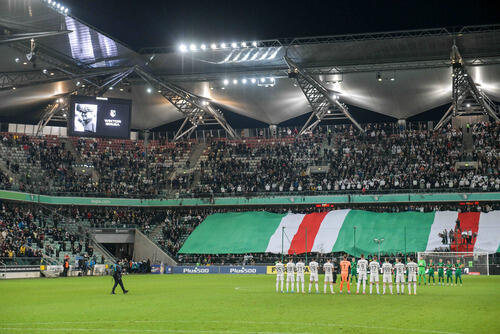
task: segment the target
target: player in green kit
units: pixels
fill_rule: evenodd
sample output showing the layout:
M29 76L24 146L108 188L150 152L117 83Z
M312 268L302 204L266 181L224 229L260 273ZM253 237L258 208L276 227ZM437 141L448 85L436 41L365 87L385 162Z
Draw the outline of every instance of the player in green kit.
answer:
M353 277L357 278L356 279L356 284L358 280L357 265L357 263L354 257L353 257L351 261L351 272L350 283L354 282L353 281Z
M464 268L464 264L460 262L460 259L457 259L457 262L455 266L455 285L458 285L458 278L460 281L461 286L463 285L462 278L461 279L462 268Z
M418 284L419 286L422 279L425 285L426 283L425 275L426 267L426 262L421 256L420 259L418 261Z
M431 258L429 261L428 268L428 282L430 286L430 281L432 277L433 283L434 286L435 284L435 278L434 273L435 267L433 262Z
M447 278L446 280L447 284L446 284L448 287L449 283L450 281L452 286L453 286L453 279L452 274L453 264L451 264L450 260L447 260L446 269L446 274Z
M445 265L442 259L439 259L438 268L438 281L439 285L444 285L444 269Z

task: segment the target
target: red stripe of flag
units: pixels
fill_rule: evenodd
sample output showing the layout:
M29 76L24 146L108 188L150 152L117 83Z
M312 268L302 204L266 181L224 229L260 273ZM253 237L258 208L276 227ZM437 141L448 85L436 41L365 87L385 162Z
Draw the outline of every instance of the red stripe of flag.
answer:
M293 238L288 251L288 254L300 254L306 252L306 230L307 232L307 252L310 252L312 248L317 234L321 224L324 218L328 212L322 212L320 213L315 213L307 214L303 219L296 233Z
M458 219L460 222L460 228L461 232L466 231L472 231L472 234L477 233L478 231L480 216L480 212L467 212L458 214ZM453 251L471 251L474 249L474 245L477 238L472 238L471 244L467 245L466 241L457 235L456 241L451 247Z

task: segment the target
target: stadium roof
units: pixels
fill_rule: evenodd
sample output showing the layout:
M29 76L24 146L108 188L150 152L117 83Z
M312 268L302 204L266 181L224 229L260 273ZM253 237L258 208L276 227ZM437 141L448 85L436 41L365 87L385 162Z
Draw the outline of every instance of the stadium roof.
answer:
M227 41L226 49L217 44L214 50L208 42L205 50L201 50L201 43L195 44L192 52L190 41L186 41L187 52L181 52L177 46L134 50L67 13L53 8L45 0L0 1L0 27L11 35L0 35L0 119L37 119L45 105L56 98L77 88L77 82L126 70L131 66L139 66L146 69L156 77L177 84L194 93L211 99L222 108L271 124L277 124L311 111L304 94L287 75L288 68L283 58L285 54L320 80L346 104L397 118L407 118L451 102L451 78L450 53L453 42L457 45L470 70L471 76L493 100L500 101L500 25L470 26L452 29L445 28L348 35L255 41L257 46L252 45L253 41ZM115 90L106 92L105 96L133 99L132 127L138 129L155 127L184 117L157 91L147 92L148 84L138 76L131 75L115 86ZM28 33L47 33L46 37L35 38L38 49L35 69L25 57L30 51L30 39L13 42L6 39ZM266 78L266 84L259 84L260 78Z

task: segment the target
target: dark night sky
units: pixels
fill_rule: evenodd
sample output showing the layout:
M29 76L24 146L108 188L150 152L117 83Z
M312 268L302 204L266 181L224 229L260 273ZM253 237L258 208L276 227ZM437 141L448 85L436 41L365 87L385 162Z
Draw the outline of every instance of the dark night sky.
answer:
M439 1L410 1L406 0L392 1L341 1L333 0L275 1L271 0L263 1L253 0L249 1L185 0L172 1L168 0L133 1L113 0L60 0L63 4L67 5L75 16L136 49L149 46L168 46L177 45L182 42L226 42L246 40L312 36L397 30L416 29L500 23L500 12L494 5L496 1Z

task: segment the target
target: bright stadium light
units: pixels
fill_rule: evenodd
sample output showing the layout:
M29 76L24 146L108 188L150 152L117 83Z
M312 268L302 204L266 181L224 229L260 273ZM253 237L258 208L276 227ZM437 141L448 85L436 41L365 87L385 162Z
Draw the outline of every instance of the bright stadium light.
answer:
M256 79L255 78L251 78L251 83L254 84L256 83Z
M229 84L229 80L228 79L224 79L223 84L227 86Z
M233 83L234 85L238 84L238 80L237 79L233 79Z
M190 50L192 51L196 51L197 49L196 45L195 44L191 44L190 46Z
M469 104L468 102L466 105L467 108L470 108L471 106L470 102Z
M185 44L181 44L179 47L179 50L184 53L188 51L187 46Z
M69 8L67 8L63 11L67 14L69 10L67 9Z
M42 72L43 74L47 74L48 70L47 72L47 69L43 69Z
M274 77L271 77L270 80L273 84L275 81Z
M232 42L234 43L231 43L231 45L233 48L237 48L238 46L236 42Z
M221 43L221 48L224 49L226 48L226 44L225 43Z
M56 6L59 10L60 7L60 4L58 2Z
M111 87L109 87L109 90L113 90L114 89L111 85Z
M256 41L253 41L252 44L253 47L257 47L257 45L258 45Z
M247 47L247 46L246 42L242 42L241 45L243 47Z
M245 78L243 78L242 81L243 84L246 84L247 83L247 79Z
M203 44L200 46L201 50L206 50L206 46L207 45Z
M151 88L147 88L147 93L151 93L152 91L152 89Z
M264 83L266 79L263 77L261 79L260 77L260 82L263 83Z
M380 73L377 73L377 79L380 83L382 80L382 78Z
M213 50L217 49L217 45L214 43L211 44L211 49L213 49Z

